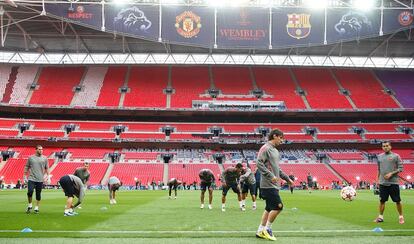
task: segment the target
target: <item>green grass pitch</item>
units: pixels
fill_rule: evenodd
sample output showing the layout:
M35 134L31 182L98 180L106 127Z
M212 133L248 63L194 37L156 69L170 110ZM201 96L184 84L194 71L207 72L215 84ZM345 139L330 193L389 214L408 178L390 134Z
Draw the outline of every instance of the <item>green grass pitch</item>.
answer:
M121 191L117 193L117 205L109 205L108 195L107 191L89 190L78 216L70 217L63 217L65 198L62 191L54 190L44 190L39 215L25 213L26 203L26 191L14 190L0 191L0 243L27 243L27 238L30 238L30 243L54 243L59 242L72 243L129 243L133 242L152 243L203 243L207 241L215 243L256 243L269 241L256 239L255 234L265 203L258 199L258 211L251 210L251 200L247 199L247 211L243 212L239 210L236 195L229 192L226 212L221 212L221 191L214 191L213 210L199 208L199 191L179 191L177 200L168 200L167 191ZM357 200L347 203L339 198L339 191L315 191L311 194L305 191L295 191L292 196L287 190L280 193L286 207L272 226L279 242L288 243L379 243L379 238L384 241L408 243L414 241L414 191L401 191L406 224L402 225L398 224L398 215L395 208L395 204L389 201L386 206L384 223L378 224L372 222L377 215L378 199L371 191L358 191ZM19 231L26 227L32 228L33 233L23 233ZM372 232L375 227L383 228L384 232Z

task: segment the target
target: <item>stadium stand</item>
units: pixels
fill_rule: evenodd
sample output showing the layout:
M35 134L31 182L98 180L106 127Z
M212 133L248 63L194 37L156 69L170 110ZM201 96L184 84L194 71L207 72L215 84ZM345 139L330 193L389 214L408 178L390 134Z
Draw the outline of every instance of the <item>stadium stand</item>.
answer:
M77 168L82 166L84 164L80 162L59 162L57 165L50 174L53 176L51 178L52 184L56 185L60 178L65 175L68 174L73 174ZM90 163L89 169L90 173L90 178L88 184L91 185L99 185L101 182L107 169L109 164L105 163L101 162L103 163Z
M38 66L32 65L26 65L24 66L20 66L18 69L15 82L11 94L9 103L12 104L21 104L19 105L25 104L25 101L28 96L29 92L29 91L28 87L33 83L35 78L36 78L39 68Z
M171 95L171 108L192 108L192 100L210 100L210 97L201 97L202 94L206 94L210 86L209 76L209 72L207 67L178 67L172 66L171 82L173 87L175 91L175 93Z
M345 96L339 93L339 88L328 69L305 69L292 69L296 77L301 88L303 88L306 92L306 97L312 109L352 109L351 104L346 100Z
M399 102L406 108L414 108L414 99L412 95L414 92L414 88L412 84L414 75L414 71L392 71L378 70L380 71L375 71L376 75L381 79L387 89L388 87L393 92L395 92L395 95Z
M250 77L249 69L245 67L226 67L212 66L213 79L216 89L221 90L222 94L229 95L233 94L242 95L248 95L251 90L253 90L253 85L252 81Z
M124 84L127 71L127 66L115 66L113 67L109 67L104 78L102 87L101 87L98 99L96 103L97 106L107 106L118 107L121 95L119 91L123 84Z
M395 102L389 95L384 93L383 88L370 71L360 70L344 70L335 69L334 72L339 81L344 88L350 91L350 96L358 109L375 108L399 108Z
M30 100L30 104L57 105L70 105L74 94L73 89L80 81L84 73L85 69L84 67L44 67L41 72L40 76L37 82L38 86L38 89L34 91ZM69 75L61 75L63 74L71 74Z
M303 101L300 96L295 93L296 88L295 84L290 75L288 69L274 68L270 68L254 67L253 70L258 88L263 89L266 94L273 96L273 98L265 98L262 100L269 101L284 101L287 109L307 109Z
M166 96L163 91L167 87L168 75L168 67L132 67L131 70L128 85L130 92L126 93L124 103L123 105L126 107L151 107L166 108Z
M124 185L135 185L135 181L134 178L138 178L142 184L147 185L153 181L157 182L163 180L163 170L164 164L151 164L129 163L116 163L113 168L112 173L111 171L111 176L116 176L122 181Z
M77 92L74 97L71 103L72 106L86 106L90 107L92 106L96 106L100 91L103 85L103 81L107 72L108 67L102 67L88 67L83 81L80 85L81 91Z
M220 170L218 164L169 164L169 178L176 178L188 184L190 184L194 182L200 183L200 180L198 175L200 170L202 169L206 169L206 168L211 170L215 176L216 180L215 184L219 184L219 180Z

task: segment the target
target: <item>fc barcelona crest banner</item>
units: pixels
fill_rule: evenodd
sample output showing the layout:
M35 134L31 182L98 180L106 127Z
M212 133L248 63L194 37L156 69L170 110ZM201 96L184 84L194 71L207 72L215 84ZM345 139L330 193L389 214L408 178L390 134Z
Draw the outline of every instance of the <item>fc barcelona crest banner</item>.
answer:
M217 9L217 46L220 48L249 48L253 47L262 48L267 48L269 45L269 8L235 8L230 11L227 9Z
M272 24L272 46L276 47L283 46L314 45L319 45L324 43L324 10L316 11L318 10L311 10L304 8L286 8L284 9L273 9Z
M205 7L193 7L171 6L164 6L162 9L162 40L168 43L186 44L191 45L213 47L214 43L214 9Z

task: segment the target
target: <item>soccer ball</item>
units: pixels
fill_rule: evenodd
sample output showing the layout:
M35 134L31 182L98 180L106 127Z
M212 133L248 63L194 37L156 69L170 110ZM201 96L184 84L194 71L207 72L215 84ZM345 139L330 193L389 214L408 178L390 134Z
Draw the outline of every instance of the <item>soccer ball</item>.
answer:
M345 201L353 201L356 197L357 194L355 189L351 186L347 186L343 188L342 189L340 193L341 198Z

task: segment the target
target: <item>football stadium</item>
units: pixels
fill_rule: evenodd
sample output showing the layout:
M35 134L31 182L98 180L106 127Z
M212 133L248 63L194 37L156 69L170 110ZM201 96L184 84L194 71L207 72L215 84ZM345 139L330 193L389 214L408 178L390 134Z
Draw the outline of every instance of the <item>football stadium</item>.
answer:
M0 243L251 243L277 242L282 243L413 243L414 236L414 0L0 0Z

